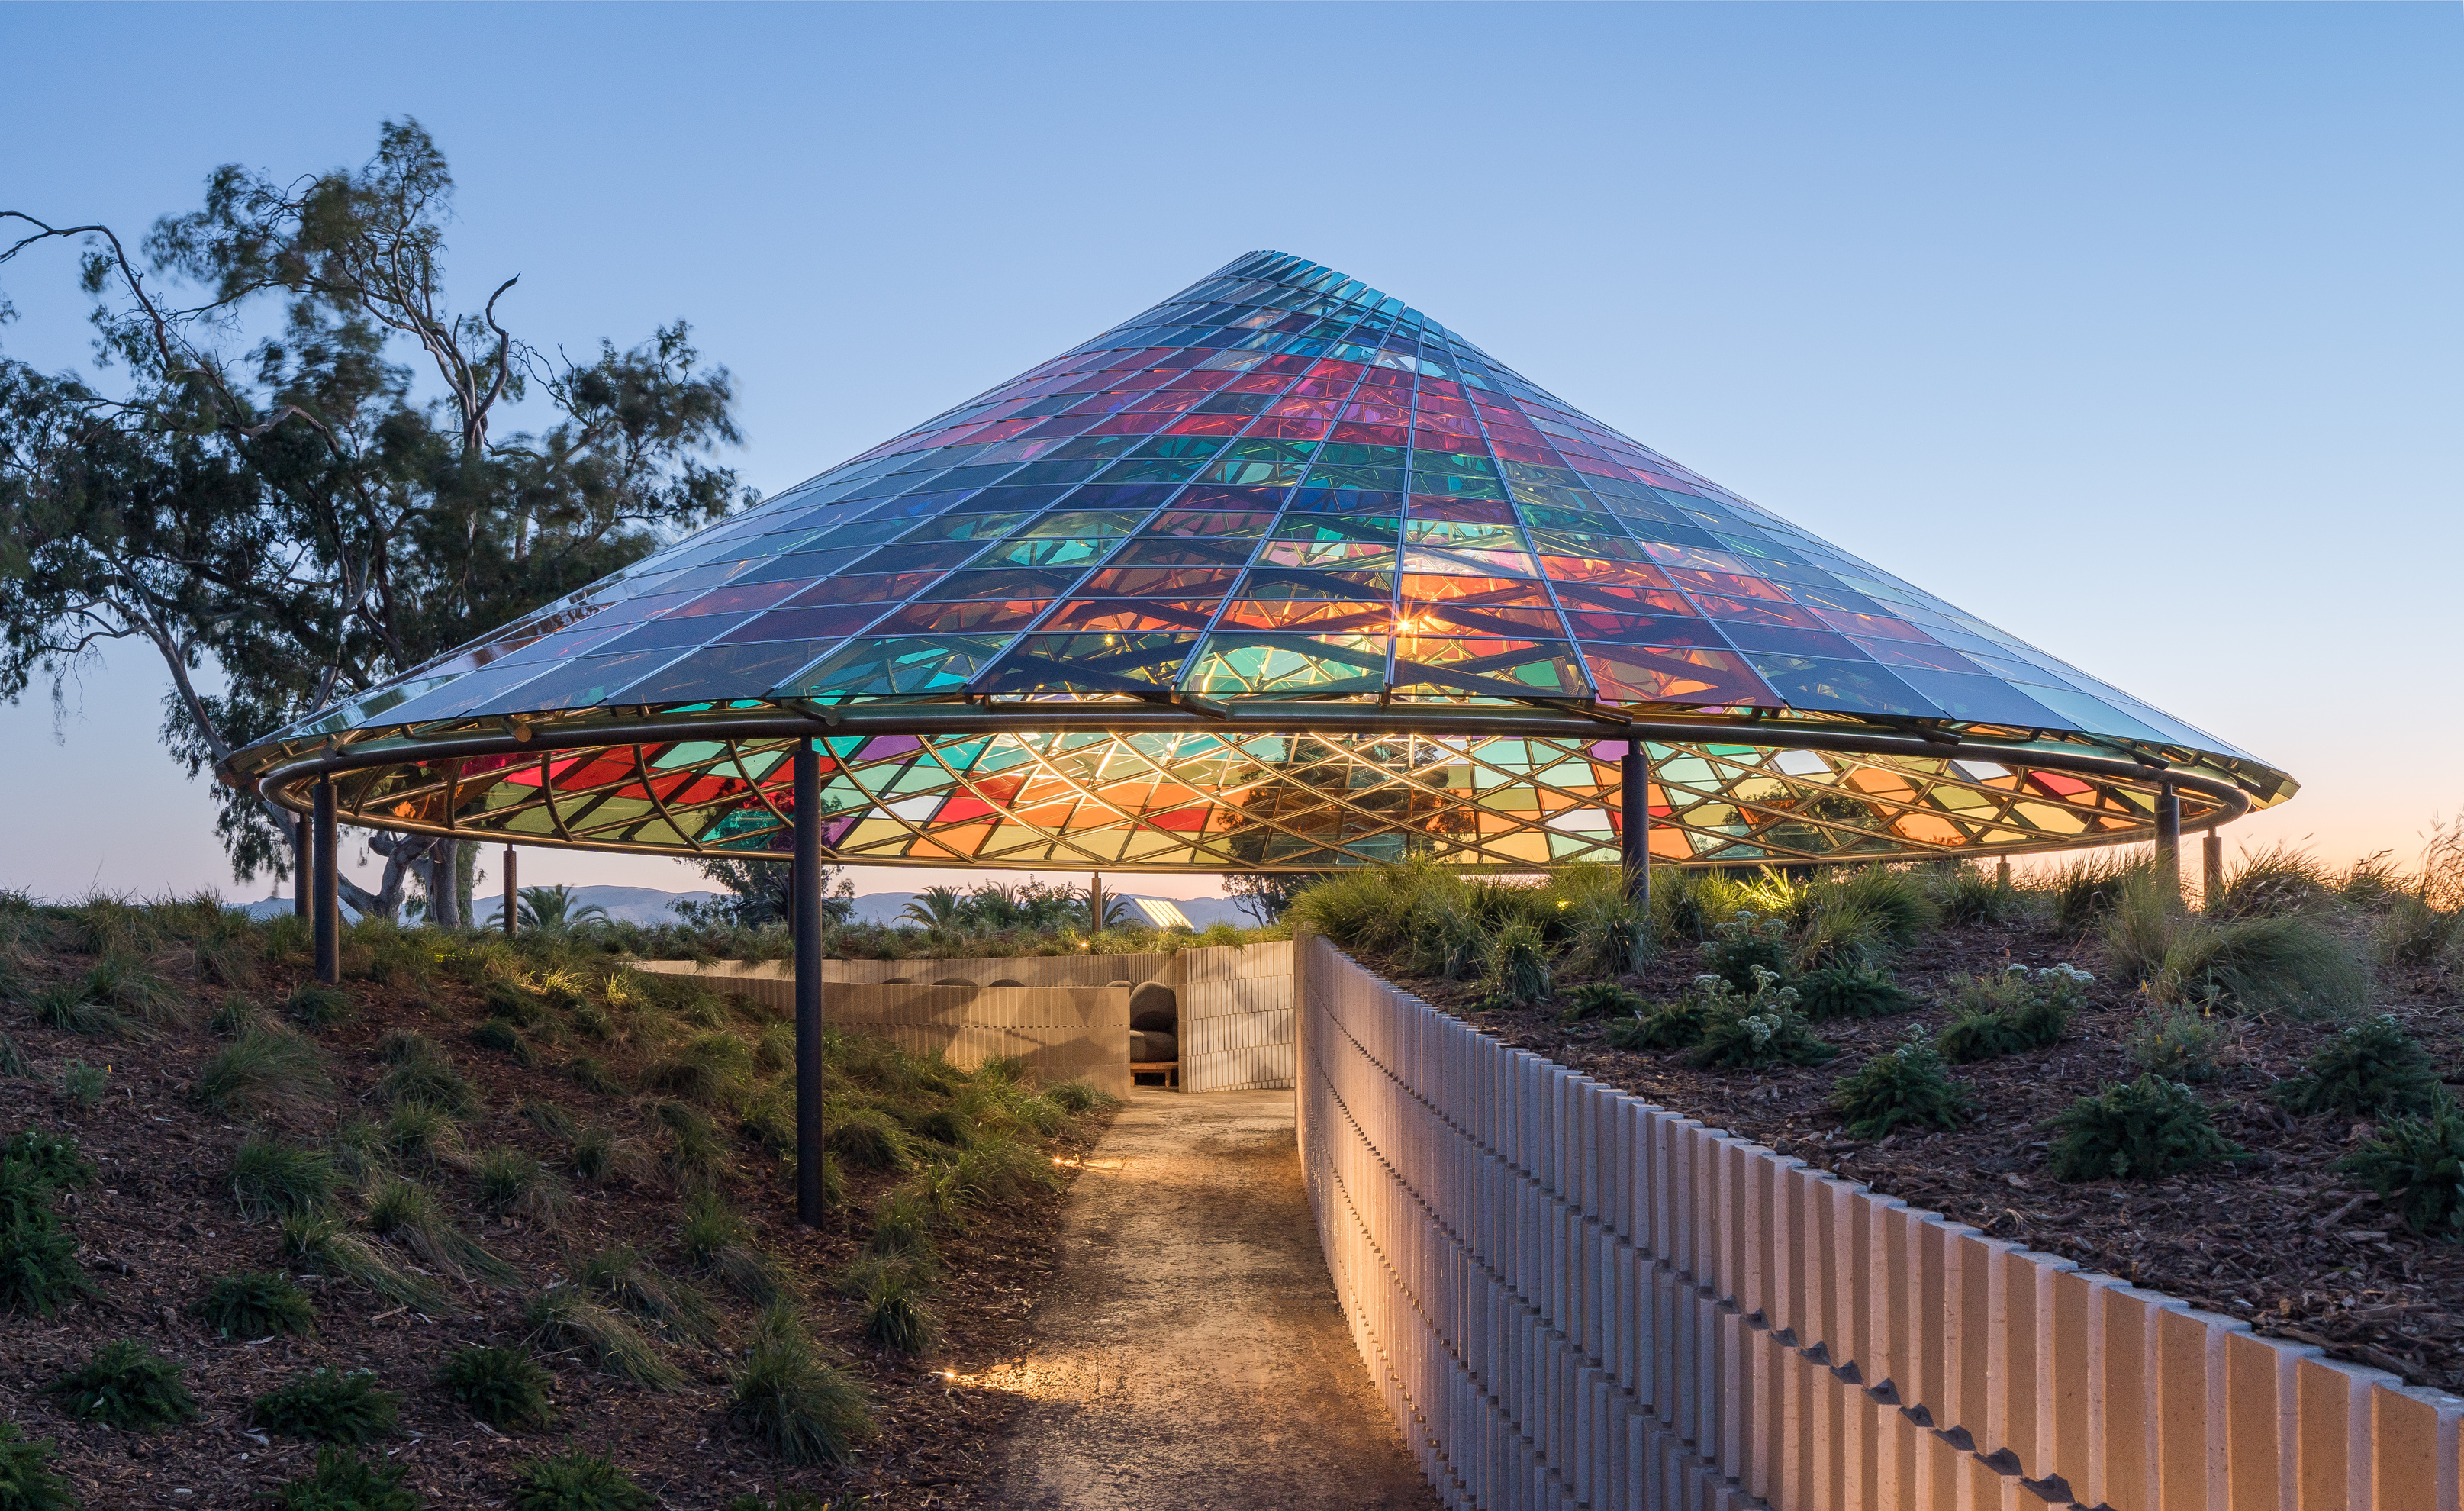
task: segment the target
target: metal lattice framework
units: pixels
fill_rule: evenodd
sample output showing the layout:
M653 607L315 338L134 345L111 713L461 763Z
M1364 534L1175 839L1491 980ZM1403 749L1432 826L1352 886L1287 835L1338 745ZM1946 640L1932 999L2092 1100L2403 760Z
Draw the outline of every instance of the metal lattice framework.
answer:
M2188 826L2223 822L2295 790L2285 775L1816 538L1555 400L1419 312L1314 263L1257 252L1067 354L529 618L232 756L223 775L302 811L329 776L343 818L367 825L534 843L688 855L782 849L792 823L787 754L807 738L821 742L823 842L845 862L1060 868L1313 870L1416 856L1501 870L1620 857L1619 757L1633 739L1648 752L1651 855L1709 866L2014 853L2145 837L2169 788Z

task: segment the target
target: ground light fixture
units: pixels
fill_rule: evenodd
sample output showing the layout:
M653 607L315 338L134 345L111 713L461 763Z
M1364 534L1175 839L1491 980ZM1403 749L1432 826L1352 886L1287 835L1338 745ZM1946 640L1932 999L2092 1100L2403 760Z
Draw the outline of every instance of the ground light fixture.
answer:
M2003 856L2154 838L2162 847L2293 795L2289 776L1826 542L1567 405L1403 301L1299 256L1253 252L1089 341L528 617L233 754L220 775L319 821L520 843L669 855L1039 869L1313 872L1415 857L1492 873L1583 862L1728 866ZM799 928L818 914L817 887L797 887Z

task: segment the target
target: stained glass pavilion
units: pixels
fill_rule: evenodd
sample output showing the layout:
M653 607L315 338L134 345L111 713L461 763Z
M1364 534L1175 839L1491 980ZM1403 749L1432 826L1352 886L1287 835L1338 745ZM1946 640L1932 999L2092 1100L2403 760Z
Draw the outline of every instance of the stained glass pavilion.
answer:
M1138 870L1310 870L1419 855L1494 870L1619 857L1619 759L1640 742L1655 860L1706 865L2010 854L2148 837L2168 793L2185 826L2211 825L2292 795L2288 776L1840 550L1573 408L1402 301L1303 258L1265 251L1245 256L1091 340L519 622L234 755L223 774L305 812L322 777L343 821L405 831L624 851L691 854L783 848L791 828L790 751L819 741L821 834L830 858L852 863Z

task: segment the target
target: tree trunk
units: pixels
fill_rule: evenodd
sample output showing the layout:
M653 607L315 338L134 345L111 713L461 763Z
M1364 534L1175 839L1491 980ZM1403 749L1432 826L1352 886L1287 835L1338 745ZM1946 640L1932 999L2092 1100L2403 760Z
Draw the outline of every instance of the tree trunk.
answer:
M428 922L440 929L456 930L462 928L460 861L462 845L454 840L431 840L427 843L428 855L423 875L423 884L427 891Z

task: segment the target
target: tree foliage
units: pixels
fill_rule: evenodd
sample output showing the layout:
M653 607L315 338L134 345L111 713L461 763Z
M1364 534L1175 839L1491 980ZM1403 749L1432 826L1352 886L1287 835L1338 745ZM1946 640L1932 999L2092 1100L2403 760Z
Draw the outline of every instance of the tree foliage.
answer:
M231 164L210 174L200 208L160 218L135 248L108 225L55 225L14 208L0 211L21 233L0 249L0 266L49 243L76 243L98 339L92 371L47 373L0 354L0 697L17 698L38 676L60 682L107 642L152 645L168 671L165 741L193 775L250 743L603 577L751 496L712 455L737 441L730 376L702 362L681 320L625 349L605 341L581 361L533 346L507 328L508 276L473 309L455 305L446 269L454 186L445 156L415 120L386 121L368 163L284 181ZM379 894L345 886L353 908L392 916L416 867L433 922L460 923L459 845L378 836L388 865ZM253 795L216 786L219 832L239 876L287 872L287 820ZM507 427L517 406L536 428Z

